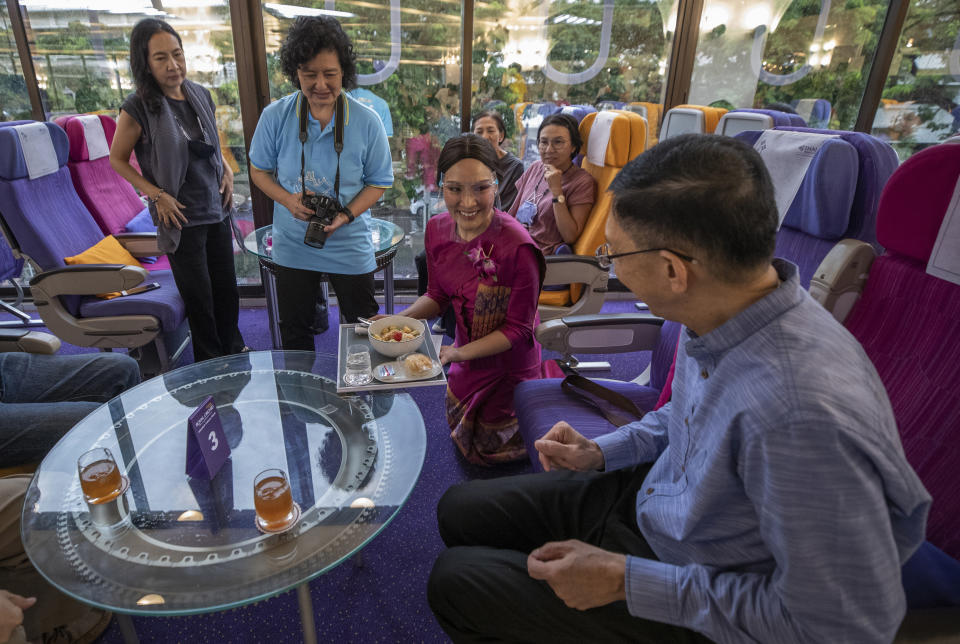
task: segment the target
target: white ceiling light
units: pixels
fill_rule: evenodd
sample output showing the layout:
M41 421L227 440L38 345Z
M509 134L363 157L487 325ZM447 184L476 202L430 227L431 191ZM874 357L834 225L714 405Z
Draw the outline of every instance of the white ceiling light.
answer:
M328 16L348 18L355 17L353 13L334 10L320 9L273 3L264 3L263 8L273 15L280 18L291 19L302 16L312 17L315 16Z

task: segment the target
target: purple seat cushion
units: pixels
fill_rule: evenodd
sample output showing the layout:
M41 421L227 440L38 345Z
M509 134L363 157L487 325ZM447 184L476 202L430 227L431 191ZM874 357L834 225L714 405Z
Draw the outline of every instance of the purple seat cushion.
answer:
M567 422L583 435L591 439L617 429L591 405L563 392L560 385L562 379L541 379L521 382L515 389L514 402L521 434L535 470L542 471L533 441L542 437L553 425L562 420ZM601 384L629 398L643 411L653 409L659 394L658 390L628 382L596 380Z
M24 260L15 258L13 254L12 250L4 237L0 234L0 281L16 278L21 274L23 268Z
M157 282L161 284L161 288L144 293L106 300L91 296L83 298L80 307L79 316L83 318L128 315L153 315L159 319L164 330L175 329L185 317L185 309L171 271L167 270L150 271L147 282Z
M665 385L671 367L673 363L682 326L680 323L667 320L663 324L657 346L652 352L651 359L650 387L659 392Z
M158 227L154 224L148 208L144 207L139 213L126 223L124 230L127 232L139 233L140 232L156 232Z
M778 233L776 239L775 256L786 259L796 264L798 268L800 282L804 288L809 288L810 280L824 258L835 245L835 241L820 239L788 227L783 227Z
M10 180L0 177L0 201L3 205L4 218L14 235L23 252L34 260L43 271L65 266L64 257L76 255L91 247L103 238L103 234L75 192L68 168L62 166L56 173L44 176L32 181L24 177ZM8 151L0 140L0 155ZM0 128L0 138L4 134Z

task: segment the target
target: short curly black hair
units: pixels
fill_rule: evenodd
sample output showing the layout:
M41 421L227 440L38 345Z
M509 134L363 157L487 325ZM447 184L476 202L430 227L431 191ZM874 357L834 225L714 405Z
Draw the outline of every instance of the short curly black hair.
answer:
M352 43L336 19L324 16L298 17L290 27L280 51L280 61L281 69L295 87L300 88L297 72L300 66L310 61L322 51L331 50L337 53L342 72L342 87L347 90L355 88L357 84L357 75L356 58Z

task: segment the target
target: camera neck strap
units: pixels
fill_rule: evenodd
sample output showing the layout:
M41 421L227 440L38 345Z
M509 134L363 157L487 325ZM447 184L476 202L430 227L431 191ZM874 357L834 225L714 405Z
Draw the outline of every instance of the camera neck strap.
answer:
M337 98L335 108L334 137L334 146L337 156L337 165L334 186L337 202L340 203L339 185L340 181L340 156L343 148L344 130L345 99L342 90ZM301 182L302 190L306 192L305 175L305 144L307 140L307 134L309 118L309 106L306 96L301 92L300 101L299 124L299 139L301 143Z

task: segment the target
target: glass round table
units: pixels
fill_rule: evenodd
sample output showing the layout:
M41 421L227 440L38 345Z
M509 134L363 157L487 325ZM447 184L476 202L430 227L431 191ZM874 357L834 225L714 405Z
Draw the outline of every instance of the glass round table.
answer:
M261 279L264 286L269 325L273 348L278 349L282 348L279 333L278 309L277 305L275 264L272 255L272 224L256 229L244 238L244 248L258 257L261 269ZM403 229L390 221L369 217L371 236L375 250L376 270L383 271L384 293L384 307L387 314L394 314L393 260L405 236ZM325 299L328 295L328 286L325 280L323 286Z
M186 366L143 383L108 402L77 424L45 457L28 489L23 511L22 536L26 552L41 574L61 591L91 605L117 612L125 641L137 641L129 615L187 615L238 607L297 587L305 641L316 642L308 582L357 552L387 525L404 504L419 476L425 453L425 429L420 411L409 394L376 392L362 396L339 396L335 384L336 357L305 352L252 352ZM129 483L121 522L105 528L95 523L81 492L77 468L77 457L96 446L109 448ZM231 454L211 480L185 475L189 416L211 395ZM284 534L262 534L255 525L253 478L268 467L286 471L294 500L302 510L299 520Z

